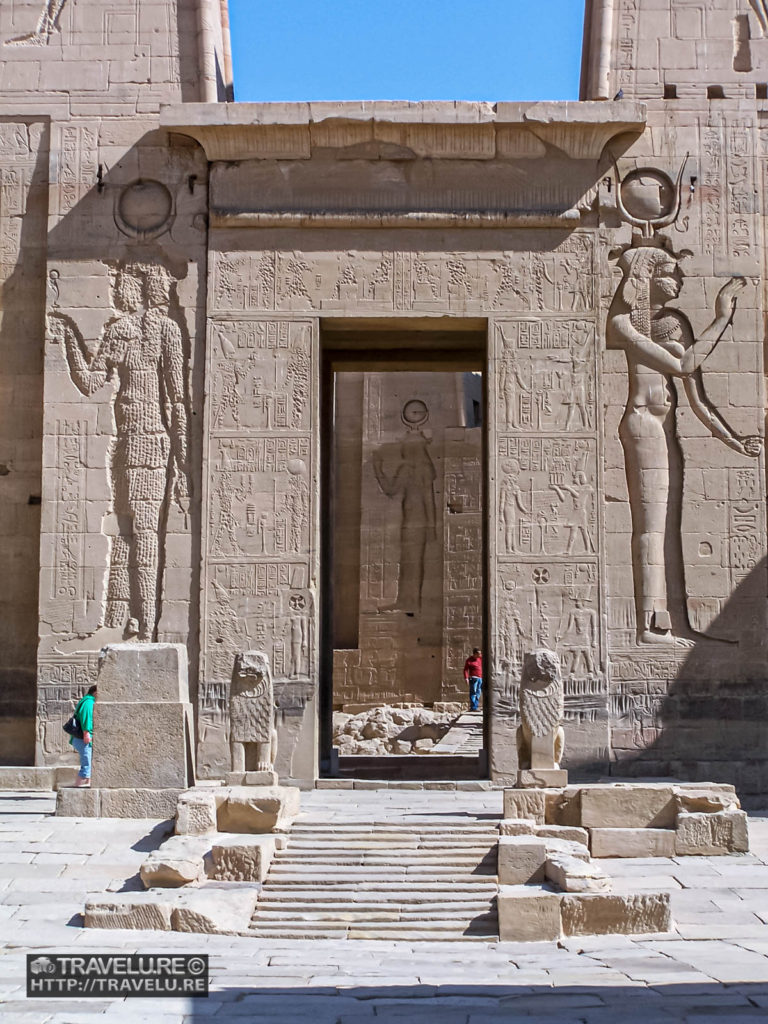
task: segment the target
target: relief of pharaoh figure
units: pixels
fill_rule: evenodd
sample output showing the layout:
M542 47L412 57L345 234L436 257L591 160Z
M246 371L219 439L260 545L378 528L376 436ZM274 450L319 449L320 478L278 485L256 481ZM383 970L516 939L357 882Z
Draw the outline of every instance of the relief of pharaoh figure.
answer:
M400 443L398 449L399 460L393 473L386 472L383 451L373 452L372 467L379 486L384 494L391 498L399 498L401 506L400 551L398 570L398 589L396 602L390 610L401 611L412 615L420 611L425 567L426 544L436 536L436 518L434 484L436 472L428 447L430 442L421 429L429 418L429 412L425 403L417 398L404 403L401 418L409 433Z
M700 370L732 322L737 298L747 282L735 276L724 284L717 295L713 321L697 337L686 315L668 304L679 296L682 284L681 259L656 238L635 244L623 253L619 262L624 275L609 308L606 335L607 348L623 349L627 361L629 389L627 405L618 431L624 451L632 522L632 549L638 644L692 647L698 635L681 619L679 628L671 619L668 604L668 562L670 550L678 550L677 562L682 565L680 532L669 510L679 510L682 500L682 458L675 427L677 392L673 380L679 380L692 411L716 438L740 454L755 459L763 446L759 436L741 436L735 433L706 397Z
M48 314L50 336L64 345L72 380L85 396L95 395L109 380L118 379L114 405L116 436L111 452L112 504L118 531L112 540L104 626L125 629L125 634L149 642L155 639L159 615L160 567L159 549L163 541L168 505L173 499L186 517L190 508L187 457L187 412L184 351L181 330L171 314L172 276L160 265L129 263L119 267L113 278L113 305L118 314L106 325L96 352L90 356L77 325L67 316L57 311Z

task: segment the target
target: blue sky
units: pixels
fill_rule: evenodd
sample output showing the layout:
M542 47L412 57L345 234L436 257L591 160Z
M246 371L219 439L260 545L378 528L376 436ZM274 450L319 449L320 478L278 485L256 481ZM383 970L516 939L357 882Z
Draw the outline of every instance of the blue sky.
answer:
M395 99L533 100L578 98L584 0L380 0L230 0L236 99L241 101Z

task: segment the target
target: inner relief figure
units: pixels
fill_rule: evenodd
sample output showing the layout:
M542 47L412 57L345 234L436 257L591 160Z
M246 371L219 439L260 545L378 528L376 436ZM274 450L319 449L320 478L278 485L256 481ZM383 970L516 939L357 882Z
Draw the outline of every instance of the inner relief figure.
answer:
M436 472L428 447L430 442L421 429L428 420L429 410L423 401L415 399L405 403L400 417L409 431L397 447L398 461L393 473L385 468L384 451L378 450L372 455L372 467L379 486L384 494L391 498L399 498L401 507L400 544L397 599L392 607L384 610L402 611L409 615L419 612L421 607L427 541L436 539L436 518L434 484Z
M159 615L160 557L169 503L173 499L186 518L189 511L189 482L187 456L188 426L184 350L181 329L171 313L173 278L162 265L130 263L121 266L113 276L113 305L117 315L106 325L96 352L90 356L78 328L71 318L57 311L48 314L49 335L64 346L72 380L85 396L95 395L110 379L118 379L114 407L116 434L111 453L112 503L118 527L112 541L104 626L124 629L125 635L149 642L155 639Z
M732 322L737 298L746 282L736 276L725 283L716 297L713 321L697 338L686 315L668 304L680 295L683 277L679 256L669 251L658 238L628 247L619 260L623 276L609 309L606 336L607 347L625 351L628 373L628 401L618 432L624 451L632 524L632 551L638 644L692 647L697 634L681 618L679 627L671 620L668 603L669 551L681 551L680 524L669 511L679 510L682 502L682 455L674 426L677 395L674 380L679 380L691 410L714 436L741 455L756 458L763 448L759 436L737 436L706 397L700 370ZM683 566L680 552L678 569Z

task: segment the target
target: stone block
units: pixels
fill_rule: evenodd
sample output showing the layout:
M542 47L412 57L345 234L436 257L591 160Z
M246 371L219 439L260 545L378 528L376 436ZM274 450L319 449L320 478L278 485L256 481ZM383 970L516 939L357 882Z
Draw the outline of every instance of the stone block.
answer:
M114 894L89 898L86 902L84 912L84 927L89 928L171 930L172 903L161 894L156 893Z
M501 836L498 845L498 874L500 885L517 885L543 882L545 875L546 847L545 842L531 836L520 835L516 836Z
M564 839L555 837L542 837L545 843L548 857L561 855L570 857L587 862L591 861L588 847L579 842Z
M727 784L704 783L674 787L675 800L678 811L715 813L724 810L738 810L741 806L734 787Z
M675 831L666 829L640 828L591 828L590 833L590 848L592 856L597 858L654 857L673 857L675 853Z
M582 787L568 787L561 791L553 790L546 791L545 824L581 827L581 801Z
M581 789L581 826L588 828L674 828L676 813L676 806L672 785L616 784L586 786Z
M548 941L560 939L561 934L560 895L540 888L524 886L500 885L498 896L498 910L499 936L501 941Z
M677 856L692 855L701 855L712 856L749 851L747 814L740 810L728 810L713 813L681 811L677 817L677 827L675 835L675 851Z
M0 766L0 790L35 791L54 790L56 768L50 767L33 767ZM70 779L70 784L74 783L74 779Z
M503 819L499 824L499 831L502 836L534 835L537 831L535 821L531 818L518 819L512 818L510 819Z
M181 791L177 789L105 789L100 791L100 803L99 816L104 817L166 820L174 818L177 802Z
M275 786L279 783L277 773L270 771L246 771L244 772L231 772L226 774L226 784L230 786Z
M213 789L192 789L181 794L178 799L176 809L175 833L179 835L203 835L213 833L217 830L217 816L215 795Z
M586 847L589 845L589 836L587 830L577 826L557 825L547 824L534 827L534 834L547 840L556 839L577 843Z
M503 817L515 819L529 818L534 820L537 824L544 824L546 807L545 790L524 790L511 788L504 791Z
M98 688L98 702L129 703L139 704L164 702L189 703L187 650L182 644L116 644L105 647L99 659Z
M545 863L545 873L547 881L561 891L582 893L591 892L608 892L612 885L598 865L567 855L559 854L551 857L547 856Z
M104 703L99 695L95 710L93 771L93 785L97 788L125 788L129 786L142 789L184 789L188 786L187 733L189 705L178 703Z
M287 831L299 812L300 806L300 791L295 787L230 787L216 792L217 812L217 827L221 832L258 834L276 831Z
M552 788L564 788L568 783L568 775L567 770L546 768L533 768L525 770L520 770L517 775L517 787L525 789Z
M57 793L56 806L56 816L93 818L100 815L100 791L92 788L77 788L73 787L60 789Z
M54 776L54 781L53 788L57 790L68 787L74 787L78 773L77 766L62 765L53 768Z
M211 934L241 934L247 930L252 919L258 896L258 888L239 886L231 892L224 889L208 887L179 894L171 913L171 926L174 931Z
M565 935L620 934L643 934L669 931L672 926L669 893L646 893L626 895L587 893L563 895L561 903L562 928Z
M192 836L172 836L163 843L160 848L151 852L140 867L140 876L146 888L174 888L203 880L205 873L204 857L211 845L210 839Z
M210 877L218 881L261 882L265 880L277 847L276 839L285 837L272 835L256 835L252 836L219 834L211 844L211 856Z

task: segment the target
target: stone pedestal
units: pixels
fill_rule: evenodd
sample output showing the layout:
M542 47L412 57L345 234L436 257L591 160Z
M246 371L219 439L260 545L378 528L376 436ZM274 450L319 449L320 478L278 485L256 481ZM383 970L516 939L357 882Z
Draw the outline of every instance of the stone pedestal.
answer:
M550 788L565 788L568 784L568 773L565 769L542 768L534 768L517 771L517 787L527 789Z
M194 783L192 707L189 701L187 653L183 644L117 644L105 648L100 656L97 697L94 712L94 740L92 785L90 790L60 790L56 814L89 817L169 817L174 815L178 795Z

